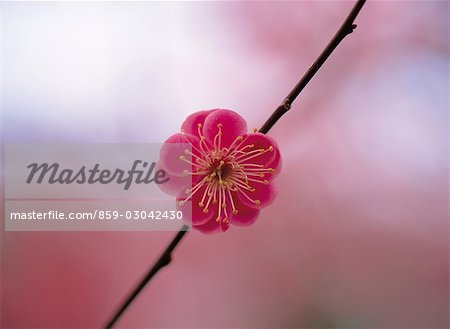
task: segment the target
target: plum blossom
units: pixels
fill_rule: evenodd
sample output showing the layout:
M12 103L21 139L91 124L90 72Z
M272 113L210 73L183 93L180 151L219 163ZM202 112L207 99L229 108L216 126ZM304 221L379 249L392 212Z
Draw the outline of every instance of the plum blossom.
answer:
M266 207L273 201L276 194L272 181L281 169L281 158L278 146L273 139L255 130L251 133L247 133L247 123L240 115L233 111L224 109L211 110L196 112L188 117L181 126L181 132L170 136L165 142L161 150L160 167L164 169L170 178L169 182L160 186L164 192L176 196L178 209L184 211L183 216L189 220L193 228L205 233L225 231L232 225L247 226L255 222L262 208ZM190 143L191 149L172 147L178 143ZM189 182L186 186L186 176Z

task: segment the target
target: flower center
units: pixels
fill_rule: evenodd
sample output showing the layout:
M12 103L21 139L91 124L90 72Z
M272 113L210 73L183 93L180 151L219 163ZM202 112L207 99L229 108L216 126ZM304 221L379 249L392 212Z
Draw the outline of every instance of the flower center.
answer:
M266 149L255 149L255 144L246 144L243 136L238 136L229 147L222 147L222 123L217 125L218 131L213 141L213 146L207 143L201 131L202 124L198 124L198 135L200 139L199 147L193 146L194 153L185 149L185 153L191 156L191 161L187 159L184 155L180 156L180 160L187 162L192 165L193 172L185 171L185 174L201 177L200 181L191 188L186 190L187 197L179 203L184 204L204 187L198 206L203 209L204 214L209 212L212 204L217 206L217 214L216 221L226 223L229 221L229 213L230 207L232 214L237 214L236 201L238 194L250 202L256 205L261 204L260 200L251 197L251 193L255 191L256 184L266 184L270 183L264 178L266 174L271 174L276 171L272 168L266 168L262 165L249 161L258 157L268 152L273 152L273 147L271 146Z
M232 177L233 169L230 163L226 162L223 160L218 160L211 165L210 176L211 177L215 180L217 184L221 185L226 183L231 184L232 182Z

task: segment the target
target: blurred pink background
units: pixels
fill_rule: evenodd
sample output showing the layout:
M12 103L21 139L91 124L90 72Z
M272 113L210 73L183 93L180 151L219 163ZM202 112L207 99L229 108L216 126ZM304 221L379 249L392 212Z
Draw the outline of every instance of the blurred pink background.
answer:
M445 1L368 1L356 21L358 28L342 43L292 107L269 133L279 142L285 165L278 179L279 196L253 226L210 236L191 231L176 251L173 263L156 277L117 325L123 328L248 328L252 327L401 328L448 328L449 287L448 216L448 115L449 3ZM303 1L299 2L113 2L1 3L2 141L11 142L160 142L177 130L185 117L196 110L220 107L236 110L254 127L260 127L332 37L354 2ZM1 328L100 328L173 236L173 232L121 233L68 232L44 233L2 231Z

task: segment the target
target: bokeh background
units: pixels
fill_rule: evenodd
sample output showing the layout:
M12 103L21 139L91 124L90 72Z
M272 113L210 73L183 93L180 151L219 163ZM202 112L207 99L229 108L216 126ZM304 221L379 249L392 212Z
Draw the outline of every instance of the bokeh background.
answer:
M277 181L279 195L274 205L264 210L256 225L210 236L191 231L176 251L173 264L158 275L117 325L124 328L270 328L447 328L449 300L448 185L449 2L445 1L368 1L358 18L356 31L342 43L285 116L270 132L281 148L285 166ZM295 2L47 2L1 2L1 97L3 142L160 142L179 129L185 117L196 110L220 107L236 110L254 127L260 127L338 29L354 2L344 1L303 1ZM42 233L2 231L1 328L100 328L172 237L174 232L70 232Z

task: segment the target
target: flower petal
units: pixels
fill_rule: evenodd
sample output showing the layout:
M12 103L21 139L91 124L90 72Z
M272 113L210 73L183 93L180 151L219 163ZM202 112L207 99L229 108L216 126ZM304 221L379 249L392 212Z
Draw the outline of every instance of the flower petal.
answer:
M169 195L173 196L177 196L181 190L187 186L191 186L200 180L200 176L188 176L190 175L179 176L173 175L166 171L166 177L170 179L162 184L158 184L159 189L163 192ZM161 165L158 163L155 170L161 170Z
M238 210L237 214L234 214L231 216L230 223L237 226L248 226L254 223L259 215L260 211L259 209L253 208L246 205L240 201L238 200L235 205Z
M193 135L187 134L178 133L169 137L163 144L160 151L160 159L159 163L160 167L170 174L178 176L183 176L185 170L192 171L193 167L187 162L180 159L181 156L185 157L186 160L191 161L191 156L185 153L186 148L192 152L192 153L197 154L196 148L198 148L199 143L199 139Z
M235 139L239 136L246 134L247 130L247 123L240 115L233 111L224 109L220 109L211 113L206 117L203 128L203 133L207 141L213 146L214 140L219 131L218 125L221 124L222 126L221 146L226 147L230 146Z
M190 192L186 194L187 190L192 188L189 186L187 186L180 191L177 196L177 209L183 212L183 220L189 224L195 226L204 224L214 217L215 220L215 209L210 209L207 213L203 212L203 208L199 206L200 201L201 201L206 189L206 185L202 186L190 199L185 202L181 203L180 202L185 200L190 194Z
M217 222L215 218L214 218L202 225L193 226L193 228L198 230L203 233L209 234L221 232L224 232L228 230L230 226L230 224L222 221L221 223Z
M206 223L202 225L193 226L193 228L198 230L203 233L209 234L221 232L222 231L222 227L221 224L216 221L215 218L213 218Z
M253 192L245 191L245 196L242 192L238 192L238 197L241 202L246 205L250 207L258 209L263 208L271 204L275 198L277 193L275 187L274 189L273 183L266 184L260 183L253 183L251 184L255 189Z
M181 126L181 130L185 132L186 133L193 135L197 137L201 137L198 134L198 124L202 124L203 125L206 118L209 114L215 111L216 111L216 109L212 109L214 110L200 111L196 112L188 116Z

